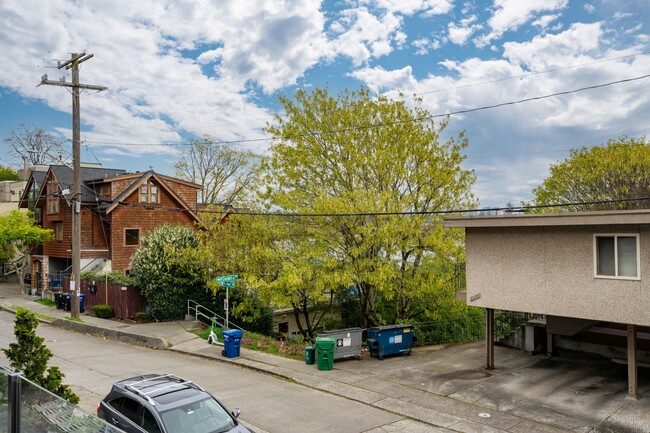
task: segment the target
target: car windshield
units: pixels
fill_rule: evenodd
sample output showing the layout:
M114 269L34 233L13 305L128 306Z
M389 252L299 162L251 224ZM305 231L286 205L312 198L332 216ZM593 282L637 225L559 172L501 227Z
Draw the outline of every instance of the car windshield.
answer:
M200 401L193 402L189 404L167 411L161 413L162 420L168 432L173 433L185 433L189 432L196 433L214 433L227 432L236 426L235 421L219 403L212 398L208 398Z

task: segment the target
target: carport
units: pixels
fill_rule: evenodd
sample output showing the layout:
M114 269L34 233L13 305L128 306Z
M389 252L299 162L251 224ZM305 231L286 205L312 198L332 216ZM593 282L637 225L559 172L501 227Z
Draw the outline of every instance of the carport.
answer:
M498 309L539 314L570 326L577 324L624 330L625 344L623 360L628 366L628 398L638 399L638 376L637 367L640 356L646 361L650 357L648 351L638 351L637 327L650 327L650 283L650 210L638 210L522 215L447 217L444 221L445 227L464 228L466 236L466 298L467 305L484 308L486 312L486 366L490 369L495 367L494 350L494 310ZM547 326L547 354L552 354L556 340L551 326ZM578 331L587 332L587 328Z

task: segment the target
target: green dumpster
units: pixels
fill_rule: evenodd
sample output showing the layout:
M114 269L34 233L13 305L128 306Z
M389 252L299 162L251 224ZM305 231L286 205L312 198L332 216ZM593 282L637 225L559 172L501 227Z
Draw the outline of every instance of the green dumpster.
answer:
M335 346L335 339L328 337L317 337L315 343L316 347L316 351L317 365L318 370L332 370L333 366Z
M308 365L313 365L315 361L314 357L315 353L315 347L313 346L309 346L305 347L305 363Z

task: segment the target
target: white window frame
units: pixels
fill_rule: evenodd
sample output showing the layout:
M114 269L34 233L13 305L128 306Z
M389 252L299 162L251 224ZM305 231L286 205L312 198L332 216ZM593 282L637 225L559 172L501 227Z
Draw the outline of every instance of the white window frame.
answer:
M640 255L640 238L638 233L594 233L593 238L594 275L594 278L603 279L632 280L641 280ZM632 237L636 238L636 265L637 275L633 277L627 276L618 276L618 237ZM614 238L614 259L615 275L602 275L598 274L598 246L597 239L600 237L607 237Z

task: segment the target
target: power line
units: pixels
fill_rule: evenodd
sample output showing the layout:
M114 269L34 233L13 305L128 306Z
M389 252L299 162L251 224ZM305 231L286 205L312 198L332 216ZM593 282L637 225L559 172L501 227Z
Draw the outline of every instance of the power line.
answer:
M536 209L557 208L622 203L627 202L650 201L650 197L635 197L629 198L581 202L559 203L544 205L531 205L512 207L502 207L440 210L424 211L402 211L368 212L322 213L265 212L240 211L232 212L225 210L199 209L190 209L168 206L153 206L149 203L139 203L123 201L99 200L108 203L116 203L123 206L136 207L144 207L150 210L166 210L180 212L194 212L198 214L208 214L244 216L280 217L303 218L318 218L388 216L414 216L472 214L488 212L525 213Z
M381 122L365 126L356 126L313 133L283 136L279 138L270 137L266 138L214 141L211 144L222 145L258 142L276 140L289 140L314 136L319 136L363 130L373 129L381 127L402 124L417 122L458 115L515 105L527 102L542 100L565 95L612 86L613 85L627 83L649 78L650 74L646 75L603 83L571 90L500 103L436 114L415 118L401 120L390 122ZM191 142L169 143L134 143L104 142L85 140L86 143L113 145L122 146L190 146L195 144Z
M415 93L415 95L421 95L444 92L454 90L472 87L506 81L520 78L524 78L571 69L578 68L585 66L630 58L650 53L650 51L646 51L635 54L617 57L601 59L590 62L559 68L549 69L541 71L507 77L486 81L473 83L441 89L434 90Z

